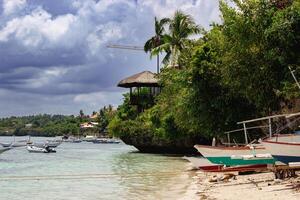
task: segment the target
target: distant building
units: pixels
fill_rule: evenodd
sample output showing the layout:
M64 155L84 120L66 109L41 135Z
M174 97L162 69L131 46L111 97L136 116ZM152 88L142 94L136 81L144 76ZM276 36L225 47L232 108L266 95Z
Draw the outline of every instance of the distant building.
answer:
M93 119L97 119L99 117L99 113L97 112L93 114L88 118Z
M85 123L80 124L80 128L84 129L87 128L93 128L97 125L99 124L96 122L87 122Z
M33 125L30 123L26 124L25 123L25 128L31 128Z

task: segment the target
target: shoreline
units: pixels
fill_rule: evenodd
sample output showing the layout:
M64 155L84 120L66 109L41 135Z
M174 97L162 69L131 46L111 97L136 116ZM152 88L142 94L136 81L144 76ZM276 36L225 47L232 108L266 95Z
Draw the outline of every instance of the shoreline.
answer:
M218 181L229 173L207 173L197 170L193 178L193 182L186 193L186 197L181 199L194 199L217 200L232 200L249 199L256 200L261 199L265 200L284 199L295 200L300 199L300 173L297 173L297 177L284 180L275 179L275 175L271 172L259 173L243 175L237 175L230 178L224 181Z

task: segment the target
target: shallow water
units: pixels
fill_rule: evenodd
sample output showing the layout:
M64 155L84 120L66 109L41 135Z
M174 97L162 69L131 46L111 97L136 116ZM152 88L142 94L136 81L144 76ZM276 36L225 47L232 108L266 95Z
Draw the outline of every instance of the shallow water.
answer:
M33 200L38 199L65 200L70 199L74 200L115 199L183 199L186 195L188 189L192 183L193 172L187 171L188 163L179 157L137 153L136 149L130 146L123 144L96 144L83 142L78 144L66 143L61 144L57 149L57 153L48 154L34 153L30 153L23 147L14 149L6 152L0 155L0 199L7 199L11 200L28 199ZM13 140L8 137L0 137L0 142ZM40 141L45 140L48 138L32 138L33 141Z

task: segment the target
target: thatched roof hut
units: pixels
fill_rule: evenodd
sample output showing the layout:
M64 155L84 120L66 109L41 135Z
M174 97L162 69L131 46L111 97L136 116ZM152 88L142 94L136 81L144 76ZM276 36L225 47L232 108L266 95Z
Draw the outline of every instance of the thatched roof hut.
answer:
M118 87L130 88L133 87L159 87L158 83L158 79L154 76L157 75L149 71L143 71L143 72L133 75L122 80L118 83Z

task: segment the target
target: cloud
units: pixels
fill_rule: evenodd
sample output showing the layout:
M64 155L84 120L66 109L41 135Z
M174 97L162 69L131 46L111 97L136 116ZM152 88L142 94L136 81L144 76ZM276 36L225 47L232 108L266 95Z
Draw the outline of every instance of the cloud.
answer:
M22 9L26 6L26 0L3 0L3 11L4 15L9 15L14 13Z
M63 42L63 39L67 38L67 33L71 25L77 18L71 14L67 14L62 16L57 17L53 19L52 18L51 14L50 14L41 8L37 8L28 15L13 19L8 21L4 28L0 29L0 42L7 42L10 40L16 41L24 46L28 48L34 47L45 48L49 47L49 45L67 45Z
M206 28L214 21L219 21L218 0L102 0L98 1L92 0L33 0L29 1L23 0L3 0L2 5L3 11L1 15L0 28L0 87L9 97L1 95L0 106L8 103L12 106L12 110L3 106L3 111L0 115L15 113L25 113L26 108L21 112L20 106L25 105L34 112L49 112L59 107L62 113L71 113L82 108L89 110L99 107L110 102L120 102L121 93L127 91L116 87L118 81L132 74L145 70L155 71L156 67L155 60L149 60L149 55L142 52L107 48L108 44L122 44L142 46L146 40L154 34L154 16L163 17L170 17L179 9L193 16L197 22ZM25 101L15 99L24 99L29 98ZM40 103L40 107L34 105ZM62 108L59 103L67 109Z

